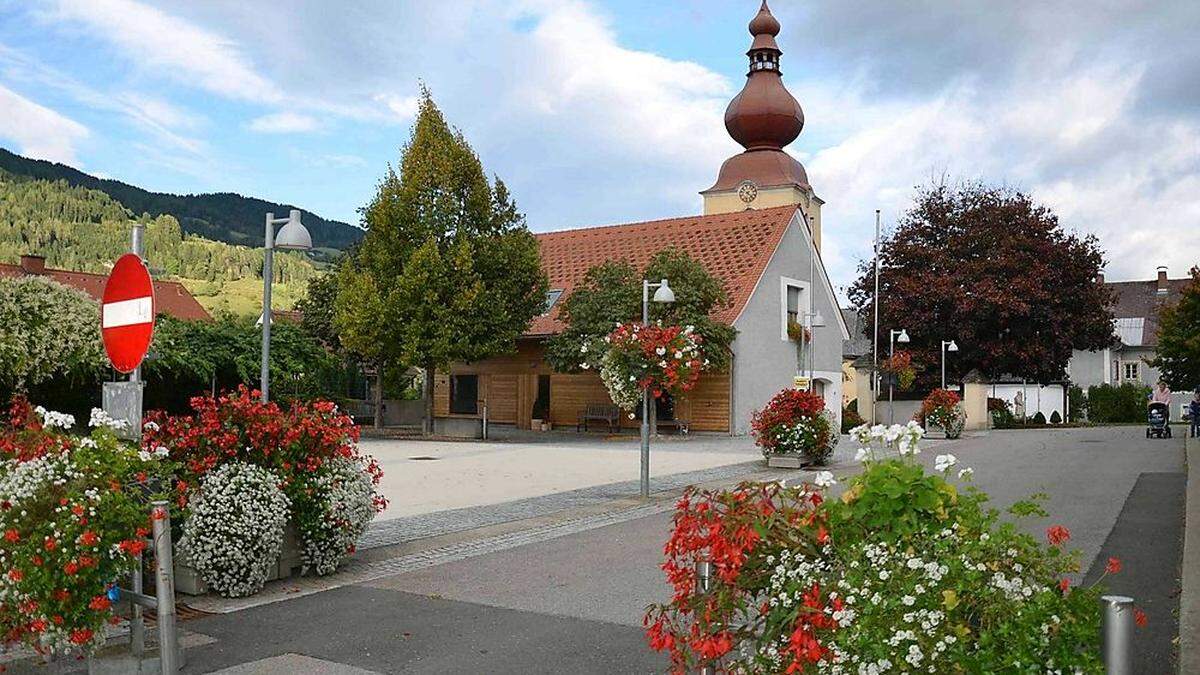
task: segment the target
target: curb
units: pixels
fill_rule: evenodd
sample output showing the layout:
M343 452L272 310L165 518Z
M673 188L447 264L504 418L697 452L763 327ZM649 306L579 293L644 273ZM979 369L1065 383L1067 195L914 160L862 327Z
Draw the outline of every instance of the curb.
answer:
M1181 586L1179 624L1179 673L1200 673L1200 439L1187 438L1185 442L1186 454L1185 458L1187 476L1184 544L1181 575Z

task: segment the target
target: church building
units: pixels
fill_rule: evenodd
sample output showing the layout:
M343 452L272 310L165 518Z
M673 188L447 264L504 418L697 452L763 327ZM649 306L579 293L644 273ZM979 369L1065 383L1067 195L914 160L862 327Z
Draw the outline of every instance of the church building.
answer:
M726 372L705 372L687 398L658 409L658 419L675 420L684 430L748 434L751 415L781 389L795 386L797 376L812 376L812 388L824 396L828 409L840 419L842 399L842 345L850 335L820 255L822 201L816 194L803 166L783 149L800 135L805 120L800 105L783 85L776 39L781 27L765 3L748 26L752 36L746 84L729 105L724 116L727 131L745 150L722 163L714 184L701 192L704 213L699 215L537 234L551 289L545 314L534 319L512 354L476 363L455 364L435 379L435 423L439 431L453 433L474 426L487 408L487 421L529 429L537 421L574 429L584 411L612 405L597 373L558 374L543 360L544 340L564 328L557 310L590 268L608 260L625 259L640 270L657 251L673 246L681 249L726 283L731 302L713 318L736 327L732 365ZM792 323L811 326L812 357L802 364L788 328ZM639 422L621 414L615 424L635 428Z

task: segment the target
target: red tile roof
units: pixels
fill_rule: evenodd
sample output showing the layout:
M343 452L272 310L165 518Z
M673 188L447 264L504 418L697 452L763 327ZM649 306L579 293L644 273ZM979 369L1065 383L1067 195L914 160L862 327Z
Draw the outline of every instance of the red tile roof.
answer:
M538 234L543 265L549 278L551 289L562 289L563 295L548 314L535 318L525 335L542 336L557 333L565 327L557 316L562 303L591 267L609 260L625 260L641 269L656 252L671 246L679 248L700 262L709 272L725 281L732 303L714 313L714 319L731 324L739 316L780 241L796 209L794 205L773 208L560 231Z
M168 314L176 318L188 320L211 320L211 317L190 292L180 282L154 280L154 285L157 308L158 312ZM107 276L84 272L78 272L46 268L41 275L84 292L97 301L101 298ZM25 272L20 265L0 263L0 276L15 277L26 276Z

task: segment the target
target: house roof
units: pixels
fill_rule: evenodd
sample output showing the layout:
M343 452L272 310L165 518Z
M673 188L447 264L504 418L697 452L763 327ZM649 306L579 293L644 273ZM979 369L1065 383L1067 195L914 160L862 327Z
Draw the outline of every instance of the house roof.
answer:
M211 320L211 317L190 292L180 282L154 280L155 300L158 312L168 314L176 318L187 320ZM43 276L86 293L98 303L102 297L107 275L46 268L40 274L28 274L20 265L0 263L0 277Z
M1157 345L1158 317L1163 307L1176 303L1179 299L1185 286L1190 282L1190 278L1166 279L1166 294L1158 293L1158 280L1138 281L1106 282L1106 286L1116 292L1116 300L1112 309L1116 322L1115 330L1123 343L1128 346L1153 347Z
M730 324L734 323L749 299L797 209L795 205L779 207L551 232L538 234L543 265L553 290L562 290L564 298L580 283L589 269L608 260L626 260L640 270L656 252L671 246L677 247L702 264L708 272L723 279L730 297L730 304L717 310L712 318ZM558 315L563 302L561 297L548 314L534 318L526 336L544 336L559 332L565 327Z
M871 341L864 331L865 325L863 319L855 308L842 308L841 314L850 331L850 338L843 341L843 358L850 359L855 359L871 352Z

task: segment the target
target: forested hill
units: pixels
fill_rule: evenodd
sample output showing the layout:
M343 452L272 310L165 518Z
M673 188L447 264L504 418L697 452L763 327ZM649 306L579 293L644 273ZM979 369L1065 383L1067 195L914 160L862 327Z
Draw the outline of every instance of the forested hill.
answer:
M132 214L106 193L69 184L64 180L50 181L12 175L0 168L0 263L16 263L23 253L43 255L49 267L105 274L114 260L129 248ZM263 249L229 244L183 233L178 221L171 215L140 216L136 219L145 224L146 256L156 277L180 280L208 310L256 317L261 310ZM288 310L304 292L309 279L318 274L320 265L298 252L280 252L275 256L273 307Z
M193 195L177 195L153 192L118 181L98 178L62 164L26 158L0 147L0 168L16 175L53 181L63 180L72 185L104 192L135 214L172 215L178 220L184 232L227 243L254 246L262 246L264 215L269 212L284 216L292 207L232 193L216 193ZM343 222L324 219L308 211L303 211L302 221L311 234L315 247L342 250L361 239L363 233L360 229Z

